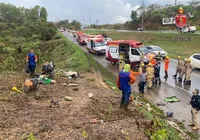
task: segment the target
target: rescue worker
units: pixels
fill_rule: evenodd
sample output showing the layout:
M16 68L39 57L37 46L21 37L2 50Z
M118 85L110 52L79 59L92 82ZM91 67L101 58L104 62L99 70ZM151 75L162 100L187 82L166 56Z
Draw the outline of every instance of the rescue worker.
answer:
M36 62L37 64L38 59L35 53L34 54L34 49L31 49L27 56L26 57L26 61L28 64L30 72L30 77L34 78L35 74Z
M157 52L159 53L157 54L155 60L156 58L157 63L159 60L159 63L162 59L162 57L161 52Z
M182 62L180 58L180 56L178 56L178 61L177 65L176 74L172 76L176 79L177 77L178 74L180 78L181 75L181 72Z
M138 71L140 73L142 73L142 70L146 68L145 67L144 63L141 63L139 68Z
M184 77L184 83L186 78L185 76L186 76L187 60L188 61L186 57L184 60L184 63L182 64L181 71L181 75L179 79L179 82L183 82L182 81Z
M148 89L151 89L153 84L154 72L154 68L152 64L150 63L149 63L146 69L147 75L147 83Z
M168 74L169 64L170 60L169 62L169 57L167 55L164 61L165 65L164 63L165 69L165 74L164 78L168 78Z
M130 66L129 64L125 64L125 65L122 71L121 70L117 78L117 83L118 87L122 92L122 96L121 101L120 108L125 108L123 109L127 110L129 102L129 100L131 93L131 84L133 84L136 80L134 76L132 76L134 75L130 73Z
M196 130L200 129L199 128L199 117L198 113L200 109L200 100L199 91L200 90L196 89L192 92L193 94L193 95L190 102L192 108L191 110L192 118L192 122L188 125L194 127L191 129Z
M186 77L185 75L186 79L185 84L190 85L191 83L191 79L190 81L191 77L191 74L193 70L191 63L191 61L192 60L188 59L186 67Z
M140 66L143 62L144 64L144 58L145 60L144 53L142 51L140 58Z
M157 62L155 68L155 73L154 71L155 76L154 77L154 82L156 86L158 82L159 85L161 85L160 72L161 63L159 62Z
M156 65L156 61L154 57L151 56L149 62L150 63L154 66Z

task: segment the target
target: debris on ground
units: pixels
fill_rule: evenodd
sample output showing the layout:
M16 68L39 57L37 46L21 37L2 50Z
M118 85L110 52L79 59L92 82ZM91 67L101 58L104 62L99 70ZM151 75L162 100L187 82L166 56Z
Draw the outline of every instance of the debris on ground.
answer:
M166 103L164 103L160 101L160 102L157 103L157 106L166 106Z
M93 93L89 93L88 96L89 98L93 98Z
M79 84L69 84L69 86L79 86Z
M63 86L67 86L67 83L62 83Z
M72 101L74 99L72 97L66 96L65 95L65 99L64 97L65 101Z
M182 101L175 96L170 96L172 97L167 97L163 100L166 102L172 103L173 102L178 102Z
M173 112L168 111L167 113L166 111L166 116L168 117L172 117L173 116Z

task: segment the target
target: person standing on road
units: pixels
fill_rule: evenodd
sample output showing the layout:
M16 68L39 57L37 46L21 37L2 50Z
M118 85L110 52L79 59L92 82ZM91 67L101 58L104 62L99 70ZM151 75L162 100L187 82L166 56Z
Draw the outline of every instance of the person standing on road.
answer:
M188 61L187 58L185 58L184 63L183 65L182 63L181 71L181 75L179 79L179 82L182 82L184 76L184 82L185 84L185 79L186 79L185 75L186 75L187 61Z
M165 69L165 74L164 78L168 78L168 74L169 64L170 60L169 62L169 57L167 55L164 61L165 65L164 63Z
M38 61L38 58L34 52L34 48L33 50L32 48L26 57L26 61L28 64L30 72L30 77L34 78L35 74L35 70L37 61Z
M150 63L155 67L156 63L156 59L155 58L151 56L149 62Z
M160 66L161 68L160 64L161 65L159 61L156 63L155 69L155 73L154 71L155 76L154 77L154 82L156 86L158 82L159 85L161 85L160 72Z
M153 84L154 72L154 68L152 64L150 63L149 63L146 69L147 75L147 83L148 89L151 89Z
M196 130L200 129L199 128L199 117L198 112L200 109L200 100L199 91L200 90L196 89L192 92L193 94L193 95L191 99L190 103L192 107L191 113L192 115L192 122L188 125L194 127L191 129Z
M161 62L162 58L161 52L158 52L158 53L155 58L157 62Z
M117 83L118 87L122 92L122 96L121 101L120 108L124 108L126 111L128 108L129 100L131 93L131 84L133 84L136 80L134 76L133 77L133 73L132 75L130 71L130 66L129 64L125 64L125 65L122 71L121 70L117 78Z
M140 75L140 79L139 88L139 92L143 94L144 94L144 90L146 83L147 78L147 74L145 69L142 69L142 73Z
M192 60L188 59L186 69L186 79L185 84L190 85L191 83L191 74L193 70L191 63L191 61Z
M176 74L172 76L176 79L177 77L177 75L179 75L179 79L180 79L181 73L182 62L180 58L180 56L178 56L178 61L177 65Z

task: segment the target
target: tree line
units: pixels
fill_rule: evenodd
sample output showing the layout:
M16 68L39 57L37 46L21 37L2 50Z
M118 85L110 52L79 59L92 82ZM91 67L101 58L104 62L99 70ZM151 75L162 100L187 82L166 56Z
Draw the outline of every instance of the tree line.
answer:
M44 7L36 6L32 8L17 7L13 5L9 4L0 3L0 55L3 54L7 56L2 60L1 59L1 63L3 63L0 67L0 69L5 69L14 70L20 67L22 68L23 66L22 60L24 57L24 55L28 52L30 48L34 48L39 46L41 42L49 41L50 40L54 39L55 36L57 32L57 30L53 23L47 21L48 14L46 9Z
M61 20L57 23L55 23L55 24L57 28L62 28L60 27L66 28L72 30L80 30L82 25L81 24L79 21L75 20L72 20L70 23L68 19L65 20Z

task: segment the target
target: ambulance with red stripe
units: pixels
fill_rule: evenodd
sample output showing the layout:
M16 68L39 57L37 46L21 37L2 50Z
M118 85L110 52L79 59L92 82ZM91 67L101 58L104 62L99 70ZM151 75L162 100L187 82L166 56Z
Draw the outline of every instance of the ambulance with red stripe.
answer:
M101 38L89 38L87 41L87 47L88 51L95 54L95 55L104 54L105 54L106 49L106 45L105 41Z
M92 38L98 38L102 39L104 37L101 35L88 35L85 39L86 45L88 41Z
M150 56L155 57L155 55L150 53L148 49L142 45L144 44L136 40L120 40L116 41L111 41L107 43L106 52L106 60L112 63L113 64L115 64L121 60L120 56L123 55L123 60L131 64L132 65L137 65L139 64L141 60L141 56L145 55L144 56L144 63L147 64Z

